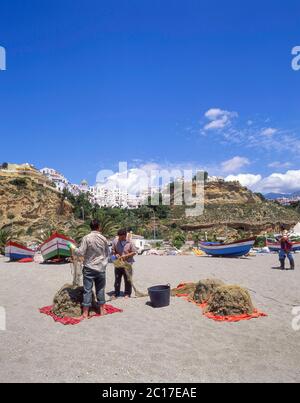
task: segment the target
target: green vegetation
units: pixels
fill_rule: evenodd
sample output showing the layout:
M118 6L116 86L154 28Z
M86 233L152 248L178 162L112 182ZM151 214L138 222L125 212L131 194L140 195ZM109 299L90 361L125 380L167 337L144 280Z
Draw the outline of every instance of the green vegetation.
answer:
M12 238L12 234L10 230L8 229L1 229L0 232L0 254L4 255L5 253L5 247L6 243L10 241Z
M22 178L17 178L12 180L11 179L10 184L15 186L19 189L23 189L27 187L27 183L26 179Z
M81 220L83 223L69 233L76 241L80 241L89 231L89 226L90 220L95 218L99 219L103 229L103 234L108 237L112 237L116 235L119 228L126 228L147 238L153 238L154 232L154 220L157 222L168 219L171 210L169 206L157 205L159 206L144 205L137 209L105 208L101 208L98 206L91 203L89 194L82 194L78 196L74 196L69 191L64 191L63 198L69 201L74 207L74 212L75 218ZM164 235L157 227L156 232L156 237L160 239Z
M172 245L178 249L179 249L185 244L186 238L185 234L183 233L175 233L172 239Z

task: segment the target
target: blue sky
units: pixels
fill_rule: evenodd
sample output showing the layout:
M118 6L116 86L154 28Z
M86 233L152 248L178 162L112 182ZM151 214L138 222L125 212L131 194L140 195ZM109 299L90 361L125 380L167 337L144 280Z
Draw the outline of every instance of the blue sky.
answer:
M92 0L83 1L73 0L0 0L0 46L5 47L7 55L7 71L0 71L0 126L1 138L0 161L33 162L37 167L51 166L61 171L75 183L85 177L93 184L99 169L117 169L118 161L128 161L133 167L154 164L158 166L185 166L206 167L211 174L240 176L242 182L263 191L300 189L299 153L300 149L300 73L291 69L291 49L300 43L300 1L239 1L163 0L116 0L112 1Z

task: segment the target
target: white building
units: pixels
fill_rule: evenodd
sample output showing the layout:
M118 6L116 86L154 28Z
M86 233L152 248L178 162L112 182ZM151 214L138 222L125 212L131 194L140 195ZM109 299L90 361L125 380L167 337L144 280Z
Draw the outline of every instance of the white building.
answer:
M123 190L116 186L109 186L101 184L97 184L94 186L89 186L88 182L84 180L79 184L71 184L64 176L54 169L45 167L39 171L52 182L61 193L65 189L66 189L75 196L77 196L83 193L90 193L91 197L91 202L100 206L101 207L112 207L135 209L146 203L145 202L150 195L151 191L146 191L138 195L129 195L127 190Z
M223 177L213 176L209 176L207 179L208 184L209 183L214 182L224 182L224 178Z
M68 187L69 183L69 181L61 174L57 171L51 168L44 168L39 171L43 174L43 175L47 177L50 181L54 183L57 189L62 192L64 189Z
M89 191L92 195L93 202L101 207L113 207L128 208L128 193L118 188L109 188L99 184L93 187L89 187Z

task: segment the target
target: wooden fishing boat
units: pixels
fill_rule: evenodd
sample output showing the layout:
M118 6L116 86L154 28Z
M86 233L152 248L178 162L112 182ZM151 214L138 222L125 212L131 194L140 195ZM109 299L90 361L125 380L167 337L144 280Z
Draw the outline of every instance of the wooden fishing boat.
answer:
M244 256L248 254L255 243L256 237L252 238L244 239L230 243L206 242L200 242L200 249L207 254L212 256L225 257L239 257Z
M10 241L6 244L5 249L5 256L9 258L12 261L16 261L24 259L29 259L29 258L33 259L35 252L34 250L30 249L19 243L11 241Z
M58 233L55 233L41 245L40 248L44 261L48 261L56 259L63 259L67 258L71 256L71 251L68 245L71 241L75 246L76 242L70 238Z
M281 248L281 246L280 241L275 241L267 240L266 245L272 253L273 252L279 252ZM292 250L293 252L298 251L300 250L300 242L291 242L292 244Z

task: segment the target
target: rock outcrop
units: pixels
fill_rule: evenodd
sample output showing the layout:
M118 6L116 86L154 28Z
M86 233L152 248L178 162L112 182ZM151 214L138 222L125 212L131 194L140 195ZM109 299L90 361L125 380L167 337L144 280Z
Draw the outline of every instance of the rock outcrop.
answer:
M185 212L185 208L176 206L173 207L169 226L174 227L174 226L188 232L208 232L217 236L225 236L235 239L238 237L258 235L267 232L279 231L282 226L290 228L300 221L300 214L291 208L281 206L277 202L265 200L262 195L254 193L245 187L241 186L238 182L230 182L220 181L205 184L204 213L196 217L186 217Z
M11 174L0 172L0 229L6 228L10 228L15 236L22 241L40 239L43 233L49 230L54 229L66 231L74 224L73 206L68 201L64 200L62 194L57 191L42 176Z

